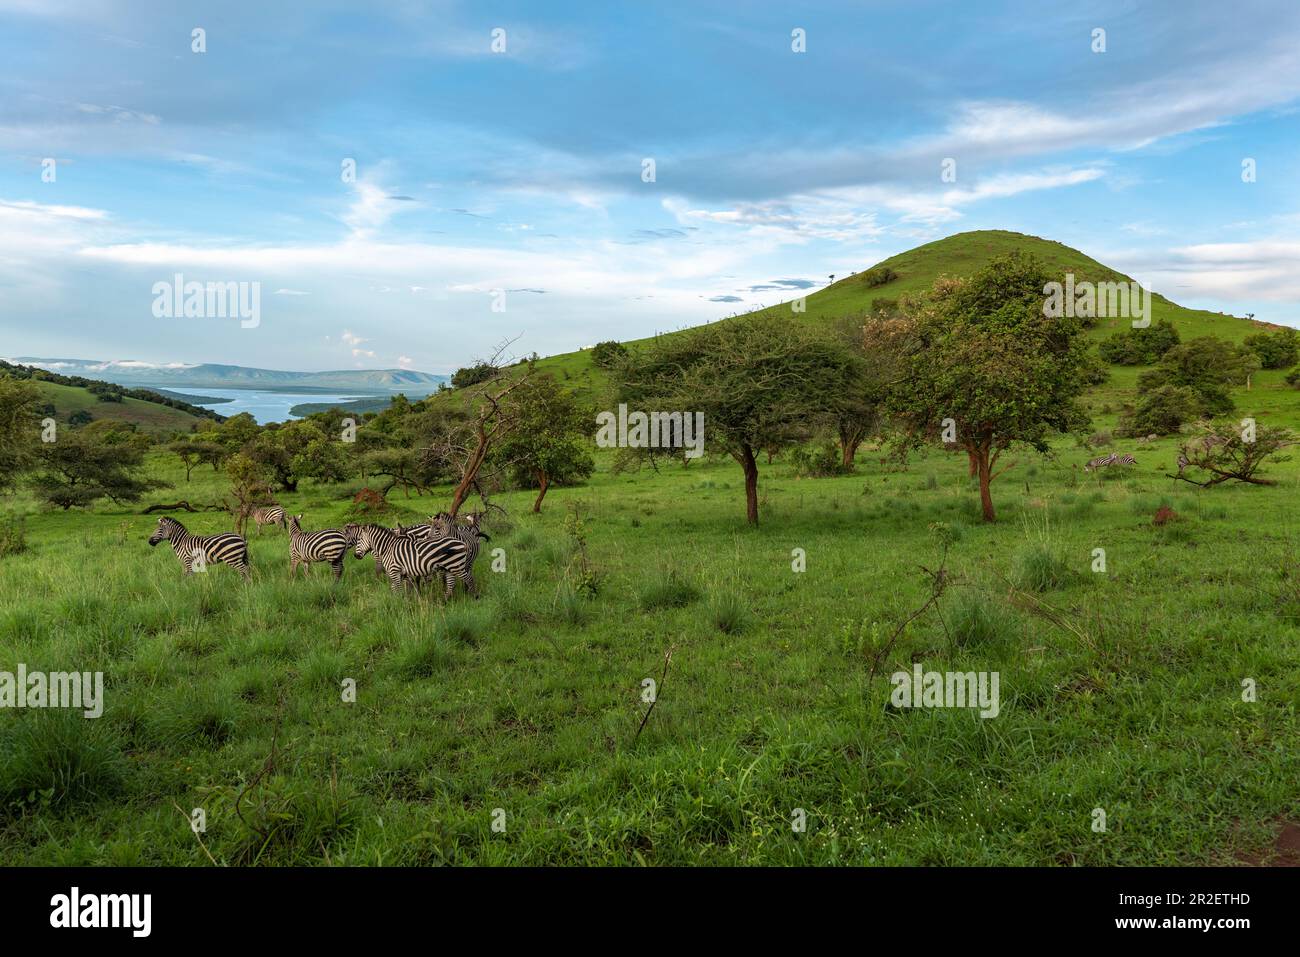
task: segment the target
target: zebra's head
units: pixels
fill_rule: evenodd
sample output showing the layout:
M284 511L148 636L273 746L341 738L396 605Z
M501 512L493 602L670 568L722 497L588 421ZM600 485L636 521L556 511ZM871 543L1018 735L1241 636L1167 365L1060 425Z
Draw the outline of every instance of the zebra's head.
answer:
M355 529L356 534L355 545L355 557L362 558L372 550L374 546L372 526L348 526L348 530Z
M172 539L176 535L184 532L183 526L175 519L164 516L159 519L158 526L148 540L150 546L156 546L160 541Z
M430 537L439 538L451 537L454 521L448 513L441 512L436 515L429 518L428 526Z
M301 532L300 522L304 516L300 514L295 516L289 516L287 519L289 529L294 532Z

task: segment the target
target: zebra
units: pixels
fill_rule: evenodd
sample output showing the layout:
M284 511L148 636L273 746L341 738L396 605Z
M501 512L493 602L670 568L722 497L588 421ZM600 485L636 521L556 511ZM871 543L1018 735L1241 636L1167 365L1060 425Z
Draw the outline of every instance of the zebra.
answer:
M345 533L336 529L329 529L313 532L303 532L300 527L301 515L288 518L288 526L290 534L290 576L295 576L298 565L302 564L305 578L312 563L324 561L331 565L335 582L339 581L343 573L344 556L350 543Z
M397 531L381 525L373 524L347 524L343 530L349 547L353 548L357 545L362 529L368 529L372 534L372 551L374 555L377 574L381 579L387 577L380 551L385 550L397 539L406 537L407 533L400 525Z
M221 533L209 536L200 536L189 533L181 523L172 517L160 517L158 527L148 540L151 547L164 540L169 540L187 575L192 574L196 566L201 572L211 563L224 563L238 570L246 581L250 579L247 541L235 533Z
M1136 458L1130 454L1121 454L1113 452L1108 455L1092 459L1085 466L1085 471L1090 472L1116 464L1128 466L1136 465Z
M404 579L415 582L418 591L421 580L434 574L446 577L445 598L451 599L457 577L465 583L467 591L476 593L472 570L466 560L468 550L465 544L453 538L431 541L394 533L391 538L376 532L374 526L358 526L355 554L360 559L373 550L383 564L392 591L396 592L404 587Z
M1178 475L1182 475L1184 471L1191 463L1189 458L1184 451L1180 451L1177 460Z
M435 516L431 516L428 523L416 526L406 531L414 537L424 540L437 540L451 538L463 542L467 547L467 566L472 569L478 555L481 540L491 540L490 536L481 529L481 513L471 513L467 515L464 525L458 524L452 516L445 512L440 512Z
M286 517L284 509L279 505L273 503L269 505L254 507L248 515L256 524L258 535L264 525L270 525L286 528Z

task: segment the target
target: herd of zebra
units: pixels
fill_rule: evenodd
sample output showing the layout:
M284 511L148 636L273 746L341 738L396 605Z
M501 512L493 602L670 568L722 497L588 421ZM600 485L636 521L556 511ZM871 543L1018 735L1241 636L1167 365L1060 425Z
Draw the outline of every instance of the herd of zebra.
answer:
M343 528L304 532L299 524L303 516L287 516L280 505L271 505L254 508L249 514L259 533L265 524L287 529L289 536L290 577L294 577L300 565L305 577L311 564L321 562L330 564L335 582L342 578L345 556L350 548L358 559L373 554L379 575L388 579L392 592L401 591L410 583L418 589L424 580L436 576L444 581L445 599L452 598L457 580L464 585L467 593L477 598L478 590L472 570L482 540L491 540L481 527L481 514L471 512L462 525L446 512L433 516L428 523L392 529L378 524L347 524ZM250 577L247 539L233 532L205 536L192 534L175 518L162 517L148 542L152 547L167 539L188 576L214 563L225 564L239 571L247 581Z

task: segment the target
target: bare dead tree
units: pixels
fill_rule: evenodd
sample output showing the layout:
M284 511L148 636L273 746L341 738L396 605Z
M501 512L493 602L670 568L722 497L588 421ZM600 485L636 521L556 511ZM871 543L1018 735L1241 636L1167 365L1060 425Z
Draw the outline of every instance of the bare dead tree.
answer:
M501 341L485 364L498 369L492 376L462 390L469 417L465 422L450 424L421 452L426 460L458 477L448 514L454 518L472 490L486 502L486 489L494 485L509 463L497 463L485 472L491 450L515 425L504 400L533 374L533 360L527 360L522 371L506 359L506 351L519 337Z
M1295 436L1285 428L1255 426L1252 422L1248 428L1230 424L1217 425L1201 437L1182 444L1179 451L1179 469L1177 474L1165 474L1170 478L1206 488L1231 480L1255 485L1276 485L1276 480L1260 477L1257 473L1266 460L1271 459L1273 463L1287 461L1290 456L1277 456L1278 451L1295 444ZM1184 473L1189 467L1203 474L1199 480Z

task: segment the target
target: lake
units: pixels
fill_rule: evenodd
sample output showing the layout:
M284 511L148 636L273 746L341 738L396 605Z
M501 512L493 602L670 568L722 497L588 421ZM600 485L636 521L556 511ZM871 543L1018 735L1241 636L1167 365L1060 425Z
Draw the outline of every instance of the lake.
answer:
M192 403L227 417L247 412L252 415L258 424L286 421L299 418L290 414L291 406L303 403L350 401L355 399L373 397L354 394L341 394L286 392L262 390L202 388L179 388L168 385L167 390L180 395L228 398L233 401L218 403Z

